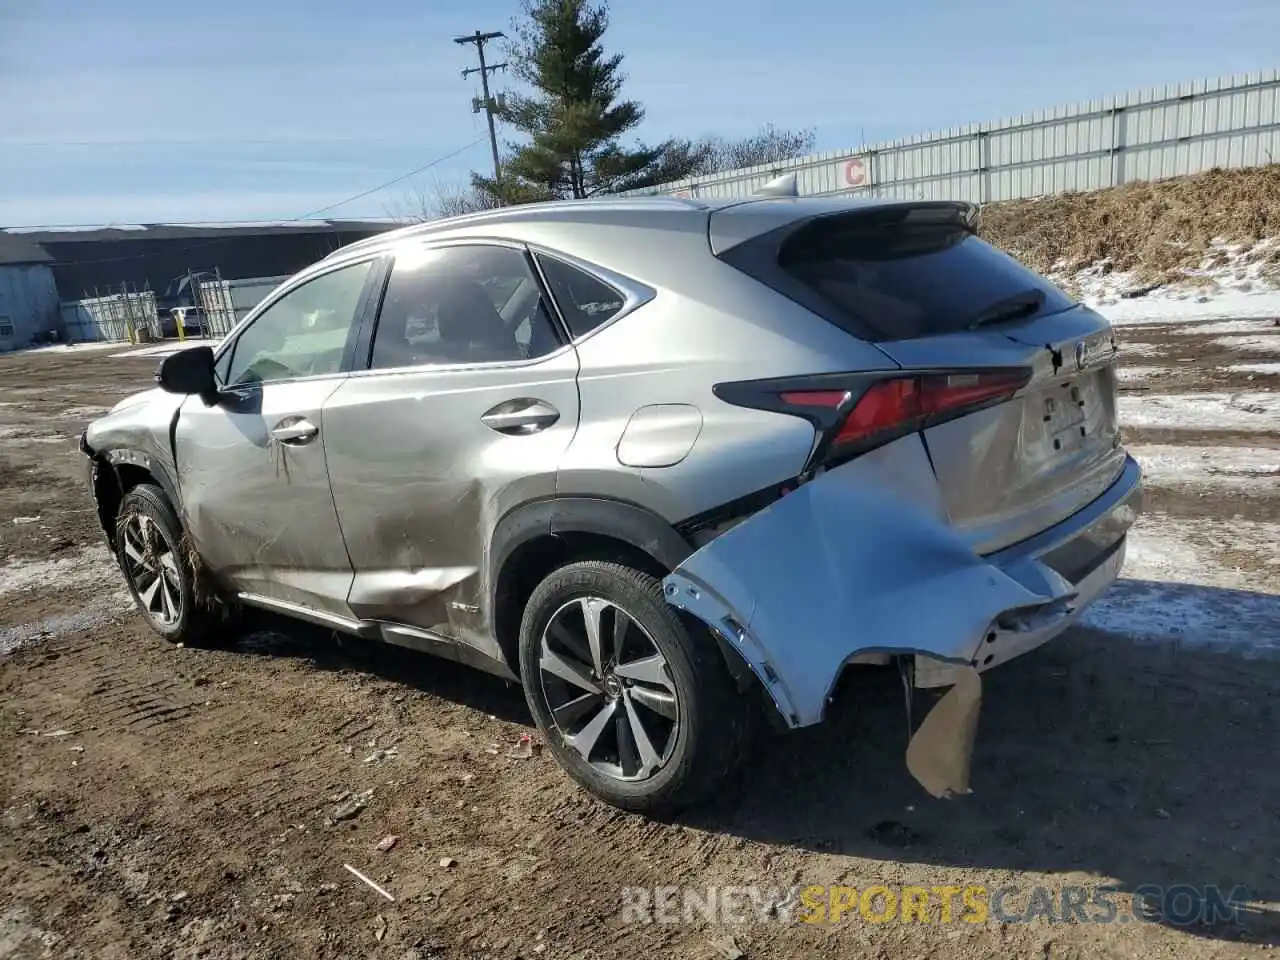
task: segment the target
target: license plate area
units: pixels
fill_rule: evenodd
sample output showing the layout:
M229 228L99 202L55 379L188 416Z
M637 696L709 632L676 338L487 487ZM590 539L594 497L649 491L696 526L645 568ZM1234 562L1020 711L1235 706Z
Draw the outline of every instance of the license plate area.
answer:
M1096 376L1091 374L1068 383L1055 384L1041 393L1038 402L1032 400L1032 410L1038 413L1040 420L1039 428L1046 454L1051 456L1071 453L1078 450L1089 442L1093 424L1092 412L1096 405Z

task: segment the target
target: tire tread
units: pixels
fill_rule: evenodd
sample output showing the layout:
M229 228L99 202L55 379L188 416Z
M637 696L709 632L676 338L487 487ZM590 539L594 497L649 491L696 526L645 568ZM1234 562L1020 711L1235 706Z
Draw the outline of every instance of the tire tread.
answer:
M617 603L653 631L657 619L668 639L681 647L694 677L696 713L681 721L694 724L694 748L676 761L677 768L656 791L620 789L626 785L600 777L588 781L570 766L569 773L586 788L618 808L652 816L671 814L704 801L739 769L749 741L755 715L750 698L740 693L723 659L722 653L707 629L690 629L677 611L667 603L659 579L629 566L606 560L578 560L556 569L537 586L529 599L521 625L520 644L521 673L531 710L540 718L535 699L542 696L536 661L540 632L538 621L550 616L547 607L564 593L581 589Z

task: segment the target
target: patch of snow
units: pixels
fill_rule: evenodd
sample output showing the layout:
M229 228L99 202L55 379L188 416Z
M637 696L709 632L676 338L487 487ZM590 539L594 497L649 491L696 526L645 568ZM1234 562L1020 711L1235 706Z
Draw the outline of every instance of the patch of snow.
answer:
M1117 338L1120 359L1130 356L1151 357L1160 355L1164 349L1161 345L1149 343L1127 341L1122 336Z
M1203 335L1220 335L1257 333L1273 330L1280 335L1280 327L1274 327L1269 320L1262 319L1248 319L1244 320L1212 321L1194 321L1189 324L1181 324L1167 331L1173 333Z
M1203 320L1280 317L1280 291L1268 290L1259 292L1227 290L1213 295L1193 295L1183 292L1155 291L1145 296L1111 302L1091 301L1086 295L1085 302L1108 318L1113 325L1121 326L1162 321L1172 323Z
M27 347L13 352L25 355L36 353L69 353L90 352L120 347L121 343L117 341L102 342L98 341L89 341L70 344L50 344Z
M1262 392L1230 393L1151 394L1117 397L1117 409L1120 423L1125 426L1136 427L1177 428L1265 431L1280 429L1280 393Z
M59 557L37 560L13 559L0 566L0 597L25 591L37 587L51 588L60 591L76 588L101 588L112 592L122 587L122 579L118 567L105 545L96 545Z
M118 591L100 598L79 609L53 615L34 621L0 628L0 655L7 654L35 642L45 641L94 627L130 609L133 601L126 589L121 587Z
M1280 317L1280 293L1264 274L1276 248L1280 246L1280 238L1271 237L1254 244L1230 243L1221 238L1212 240L1199 265L1183 269L1179 280L1136 297L1125 296L1144 287L1143 283L1134 273L1112 270L1110 261L1104 260L1072 275L1054 272L1054 280L1079 290L1084 302L1106 314L1116 324L1139 323L1151 320L1187 320L1257 316Z
M254 229L268 227L302 228L313 230L331 225L331 221L312 219L308 220L248 221L229 221L187 222L175 224L160 223L155 226L160 226L178 228L221 229Z
M1121 383L1139 382L1165 375L1172 375L1175 371L1170 368L1164 367L1138 365L1134 366L1126 366L1120 365L1116 367L1116 376Z
M1166 487L1224 487L1261 486L1266 489L1280 489L1280 449L1237 447L1184 446L1155 444L1131 444L1127 448L1142 466L1145 481L1148 485Z
M1229 522L1232 532L1254 552L1253 563L1277 572L1270 574L1236 568L1219 560L1212 545L1222 543L1223 521L1208 519L1180 520L1155 514L1141 517L1131 532L1122 578L1083 614L1083 624L1136 639L1200 646L1229 647L1250 654L1280 654L1280 524L1239 520Z
M122 230L145 231L149 227L139 224L103 224L99 225L78 225L46 227L42 226L24 227L14 227L6 228L6 232L15 234L26 233L72 233L105 230Z
M1226 369L1232 372L1255 374L1280 374L1280 362L1274 362L1270 363L1238 364L1229 365Z
M70 408L62 411L58 416L59 418L74 419L92 419L109 413L111 408L104 406L85 406Z
M60 443L71 438L62 434L46 431L33 431L27 427L0 426L0 445L16 445L32 443Z
M1257 335L1253 336L1238 336L1217 338L1211 342L1217 345L1236 350L1245 350L1263 353L1280 353L1280 336Z
M142 357L154 357L163 358L180 352L184 350L202 346L209 346L216 349L222 340L203 340L189 343L168 342L153 346L140 348L114 354L112 354L112 358Z
M0 655L10 653L25 645L88 629L132 609L134 604L118 566L105 545L96 545L59 557L37 560L14 559L0 566L0 597L41 589L64 595L88 589L94 596L88 603L68 602L67 609L30 622L0 626Z

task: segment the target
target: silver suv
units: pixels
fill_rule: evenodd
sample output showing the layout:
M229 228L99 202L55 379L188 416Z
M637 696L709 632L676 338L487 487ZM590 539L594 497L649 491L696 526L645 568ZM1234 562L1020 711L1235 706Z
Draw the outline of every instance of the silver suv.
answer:
M593 201L519 207L402 229L346 247L281 285L217 347L185 349L162 362L155 389L128 399L90 426L82 442L101 521L140 610L163 638L190 644L234 637L228 616L249 604L353 635L429 651L519 681L550 752L577 781L610 803L633 810L671 810L705 796L736 763L761 712L794 729L820 721L836 680L851 662L899 662L921 687L951 686L1057 636L1117 576L1140 497L1140 470L1120 445L1115 416L1114 338L1106 321L977 237L975 209L963 203L772 199L717 203L661 199Z

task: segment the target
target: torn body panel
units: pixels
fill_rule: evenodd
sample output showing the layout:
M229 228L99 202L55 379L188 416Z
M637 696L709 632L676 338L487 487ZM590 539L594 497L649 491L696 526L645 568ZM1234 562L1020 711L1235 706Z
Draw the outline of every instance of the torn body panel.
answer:
M163 489L172 502L179 503L176 478L177 472L170 440L172 424L183 398L154 389L129 396L117 403L110 413L90 423L81 438L81 450L89 459L89 484L97 505L100 522L109 545L115 550L115 508L124 492L121 471L132 469L143 472ZM98 486L105 483L110 486L110 496L103 496L107 491Z
M911 435L825 473L710 542L684 561L663 583L668 601L702 619L737 650L763 683L789 726L800 727L821 721L830 692L846 663L858 653L916 654L944 664L982 668L980 652L993 632L1000 642L1029 649L1063 630L1116 575L1122 550L1077 582L1045 560L1101 523L1121 541L1135 514L1141 474L1133 460L1109 490L1082 511L1024 543L994 555L980 556L950 525L918 435Z

